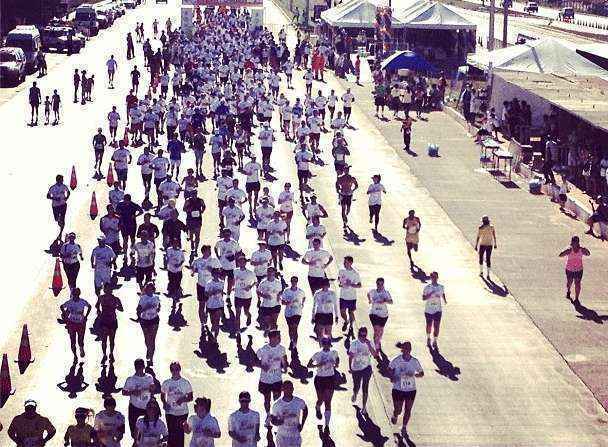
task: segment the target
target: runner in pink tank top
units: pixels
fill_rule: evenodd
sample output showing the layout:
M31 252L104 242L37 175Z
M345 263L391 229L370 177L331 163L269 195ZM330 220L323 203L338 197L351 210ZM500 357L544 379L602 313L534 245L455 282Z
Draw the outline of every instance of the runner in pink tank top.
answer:
M575 288L575 298L574 302L578 302L581 289L581 282L583 274L583 256L589 256L590 254L588 249L580 246L580 239L575 235L571 240L571 245L560 253L558 257L567 257L565 269L566 277L566 289L567 287L566 297L571 300L571 288L573 281Z

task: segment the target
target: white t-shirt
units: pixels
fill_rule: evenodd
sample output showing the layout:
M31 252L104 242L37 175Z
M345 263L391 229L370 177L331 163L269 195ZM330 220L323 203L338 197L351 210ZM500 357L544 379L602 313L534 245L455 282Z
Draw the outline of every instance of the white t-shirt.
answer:
M259 173L261 170L261 165L256 162L251 161L245 164L243 169L247 177L246 183L259 182Z
M137 439L137 447L161 447L160 439L167 436L168 434L167 428L164 422L160 418L153 422L146 423L143 416L136 421L136 430L138 434Z
M313 246L313 239L321 239L321 247L323 246L322 242L327 233L325 226L321 224L317 225L309 224L306 228L306 236L308 240L308 245L311 250Z
M144 294L139 297L138 306L142 308L140 318L146 320L152 320L158 317L158 308L160 304L160 300L157 294L151 295Z
M280 219L278 221L273 219L267 224L268 240L268 245L272 246L276 246L280 245L285 244L285 232L287 228L287 224L284 220Z
M192 270L198 274L197 281L198 285L203 286L207 283L212 280L212 276L211 269L220 269L221 265L218 259L213 256L209 256L208 258L201 257L195 260L192 265Z
M279 204L280 208L280 211L285 212L289 212L293 211L293 199L294 197L293 192L284 190L279 194L278 199Z
M188 423L192 431L192 437L190 443L190 447L215 447L214 439L204 434L205 429L215 433L221 433L217 419L209 414L206 415L202 418L195 414L188 418Z
M303 259L309 262L309 269L308 276L312 277L325 278L325 266L329 260L331 256L326 250L322 249L316 250L313 249L306 252Z
M258 137L260 141L261 147L272 147L273 139L273 130L271 129L264 129L259 133Z
M121 427L124 427L125 423L125 418L120 412L116 411L111 416L105 409L95 415L94 422L94 426L97 438L102 443L103 447L120 447L120 441L116 441L113 439L119 435Z
M261 301L260 306L268 308L278 306L280 305L279 296L282 290L282 285L280 279L275 277L271 282L268 278L263 279L258 286L258 293L261 297Z
M150 162L150 167L153 169L155 178L160 179L167 177L167 171L170 165L170 163L168 159L164 157L157 157Z
M223 308L224 304L223 296L224 282L223 280L213 280L213 279L205 284L205 293L208 299L207 302L207 309L219 309Z
M229 431L236 433L236 434L245 438L245 442L239 442L232 438L232 447L257 447L256 434L258 429L259 431L260 417L258 412L251 410L245 413L239 409L230 415L228 423L228 427Z
M335 372L335 364L338 357L338 352L332 349L328 351L323 350L314 354L312 358L314 363L318 365L316 369L316 375L319 377L329 377L334 376Z
M132 392L129 396L129 403L139 409L145 410L146 407L151 397L150 386L155 384L152 376L148 374L144 374L143 376L139 376L135 375L128 377L123 388Z
M282 438L292 438L296 441L293 445L298 445L297 442L301 437L299 429L299 425L301 420L301 415L306 406L305 402L300 398L292 396L291 400L287 401L282 397L276 400L272 406L271 411L271 415L282 420L283 423L277 427L277 435Z
M416 390L416 383L414 374L423 370L417 358L411 357L407 362L402 355L399 355L390 361L389 368L395 371L393 379L393 389L406 392Z
M234 270L234 293L235 298L246 299L252 299L252 286L255 286L257 283L257 279L255 275L251 270L238 268Z
M425 300L425 313L430 314L434 314L442 311L442 301L444 294L444 287L440 284L435 285L431 284L426 285L423 291L423 295L431 294L431 297Z
M258 350L256 354L262 365L260 372L260 382L268 384L273 384L282 380L282 360L286 354L285 348L279 344L273 347L268 343Z
M185 262L185 258L183 250L177 248L169 247L166 249L167 269L168 271L174 273L178 273L182 271L184 262Z
M330 289L326 290L320 290L316 291L313 298L314 302L313 306L315 315L318 313L323 314L333 314L336 310L336 295L334 291Z
M190 382L182 377L176 380L172 378L170 378L164 381L161 386L161 391L165 396L167 407L165 413L169 415L179 416L188 414L188 404L184 402L178 404L177 400L184 397L189 393L192 393L192 388Z
M312 159L313 157L311 152L306 150L299 150L295 155L298 170L303 171L308 171L309 169L309 163Z
M235 257L237 253L241 251L239 244L233 239L226 241L223 238L216 243L215 248L218 253L220 257L219 260L221 265L223 269L228 270L234 270L236 266L235 263Z
M153 154L149 154L143 153L138 157L137 164L141 166L141 173L145 175L151 174L153 171L151 167L151 163L154 158Z
M114 128L118 126L118 121L120 120L120 116L118 112L112 111L111 110L108 114L109 127L114 127Z
M262 250L258 249L252 253L251 258L251 262L254 266L254 272L257 277L265 276L269 267L272 256L270 250L266 249Z
M392 299L390 293L386 289L379 291L377 289L373 289L369 291L368 296L371 302L370 313L379 317L384 318L388 317L388 310L387 303Z
M266 230L268 227L268 225L271 221L275 211L272 206L259 206L255 209L255 213L257 217L257 230Z
M366 368L371 364L370 360L371 352L367 343L362 342L356 339L351 342L348 352L349 356L352 358L351 367L352 371L360 371Z
M368 205L380 205L382 202L382 193L386 191L384 187L381 183L373 183L369 185L367 193L368 193Z
M351 107L353 100L354 102L355 96L351 93L346 93L342 95L342 100L344 103L344 107Z
M305 295L302 289L298 288L294 290L290 287L283 290L281 294L281 298L284 302L285 308L284 313L285 317L291 317L297 315L302 315L302 309Z
M360 284L361 282L360 275L356 270L352 269L344 269L339 269L338 278L340 289L340 298L346 300L356 300L356 293L357 289L352 286L355 284Z

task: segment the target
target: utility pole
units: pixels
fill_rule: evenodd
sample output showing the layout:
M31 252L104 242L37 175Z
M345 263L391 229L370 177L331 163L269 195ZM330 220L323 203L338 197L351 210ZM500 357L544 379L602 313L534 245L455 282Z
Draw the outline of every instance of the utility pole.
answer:
M489 29L487 48L490 52L494 49L495 21L495 0L491 0L490 3Z
M507 47L508 32L508 23L509 5L509 1L511 0L504 0L503 3L503 31L502 46L503 48Z

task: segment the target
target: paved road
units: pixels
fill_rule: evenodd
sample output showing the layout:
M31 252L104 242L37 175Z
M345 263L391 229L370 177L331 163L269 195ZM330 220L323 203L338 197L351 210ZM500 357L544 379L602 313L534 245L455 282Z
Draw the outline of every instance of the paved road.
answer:
M371 288L376 277L383 276L395 299L384 342L389 357L395 354L394 342L408 337L427 374L421 381L410 432L413 440L420 445L607 445L606 413L514 298L492 295L476 275L475 256L466 237L434 196L436 192L419 180L364 111L356 107L352 120L357 129L346 133L353 150L352 167L364 190L372 173L381 172L389 193L384 201L380 237L376 240L369 229L365 193L357 194L350 222L354 232L344 237L339 219L326 135L321 138L327 168L315 168L313 187L330 214L328 244L337 261L351 253L362 276L364 289ZM7 167L0 176L0 184L5 192L20 188L19 194L8 194L3 205L16 213L2 233L0 242L11 257L3 265L5 318L0 328L1 347L14 359L18 347L21 324L28 323L36 362L21 377L12 363L14 395L0 411L3 425L20 410L23 400L32 396L40 401L40 412L51 415L62 436L76 406L102 407L98 385L120 388L131 371L132 360L144 354L141 332L128 318L134 316L137 297L133 280L116 291L126 307L119 319L115 371L100 368L101 349L88 335L87 358L82 367L82 376L88 387L72 400L57 387L69 372L71 361L65 330L56 324L57 305L68 297L65 289L57 300L48 290L54 260L43 252L55 234L45 193L58 171L67 177L73 163L79 175L79 186L70 200L67 229L77 233L87 259L99 230L88 218L89 194L96 190L101 210L107 202L107 186L89 179L92 173L89 140L113 103L122 109L130 64L120 54L117 90L104 89L103 61L123 45L124 34L138 21L171 15L175 24L179 11L171 1L168 6L147 5L64 65L56 67L42 83L42 91L59 87L66 101L70 95L70 74L76 66L96 73L98 79L94 102L83 107L66 102L65 123L56 127L27 128L25 93L20 93L0 108L0 119L12 125L10 147L22 149L7 151ZM264 343L260 331L250 327L243 336L245 354L224 331L219 337L227 364L219 365L196 356L200 329L193 297L183 300L183 315L189 325L176 331L167 324L171 301L163 298L155 371L161 381L168 376L168 362L179 359L197 394L212 397L215 412L225 433L228 413L236 406L236 392L248 388L254 396L253 407L261 410L261 398L256 392L258 371L248 372L246 343L250 334L254 350ZM347 391L335 393L332 423L332 441L320 441L313 412L304 432L305 445L390 445L393 431L386 414L391 411L389 382L375 372L368 421L357 420ZM437 269L447 289L448 301L440 343L441 355L431 356L424 346L423 307L419 297L424 283L410 275L405 262L400 222L408 208L415 208L425 223L418 262L427 273ZM276 195L286 179L296 184L290 146L279 136L273 158L277 179L269 185ZM206 181L198 190L210 208L205 215L203 242L215 243L217 226L214 186ZM305 364L316 348L306 317L301 324L300 361ZM297 212L293 225L293 252L303 254L307 245L301 236L305 221ZM276 6L266 4L266 22L274 31L286 22ZM296 389L312 409L315 394L309 379L297 380ZM305 282L306 271L297 259L286 261L286 275L296 274ZM93 297L91 273L85 267L79 281L85 297ZM241 241L247 252L255 248L255 229L243 228ZM144 197L134 171L128 188L138 202ZM328 84L315 84L315 89L345 91L341 85L330 78ZM358 320L367 325L367 307L361 296ZM193 294L194 282L189 277L183 284ZM305 317L312 312L310 296L304 309ZM166 286L165 274L159 274L161 290ZM337 346L345 363L343 340ZM303 81L296 79L296 91L302 91ZM7 445L5 434L0 432L0 445ZM125 398L118 398L120 409L125 410ZM216 445L230 445L225 436ZM473 228L478 215L470 217ZM192 164L189 154L183 164ZM206 159L205 172L212 170ZM138 53L137 65L144 65ZM337 264L329 272L335 276Z

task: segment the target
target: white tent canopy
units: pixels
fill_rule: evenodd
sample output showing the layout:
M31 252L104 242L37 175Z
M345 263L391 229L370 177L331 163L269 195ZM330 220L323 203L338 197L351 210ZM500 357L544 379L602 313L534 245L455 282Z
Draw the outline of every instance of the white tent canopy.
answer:
M331 26L346 28L374 28L376 21L376 10L378 6L383 6L384 2L373 0L350 0L330 9L321 12L321 18ZM393 17L392 24L393 28L400 28L404 25Z
M454 30L461 29L475 29L476 25L470 22L451 9L442 4L425 0L409 0L393 10L392 19L392 25L393 29L408 28ZM386 6L386 1L378 0L349 0L321 13L321 18L331 26L346 28L374 28L376 19L376 7L381 6Z
M459 30L459 29L470 30L476 30L476 25L469 21L447 6L441 3L433 2L418 2L413 5L404 9L396 9L393 16L403 23L405 28L414 29Z
M527 42L523 44L483 53L476 53L468 56L467 60L468 64L483 70L488 69L491 62L493 70L552 74L564 76L606 76L608 72L589 61L577 53L574 47L552 38L545 38Z

